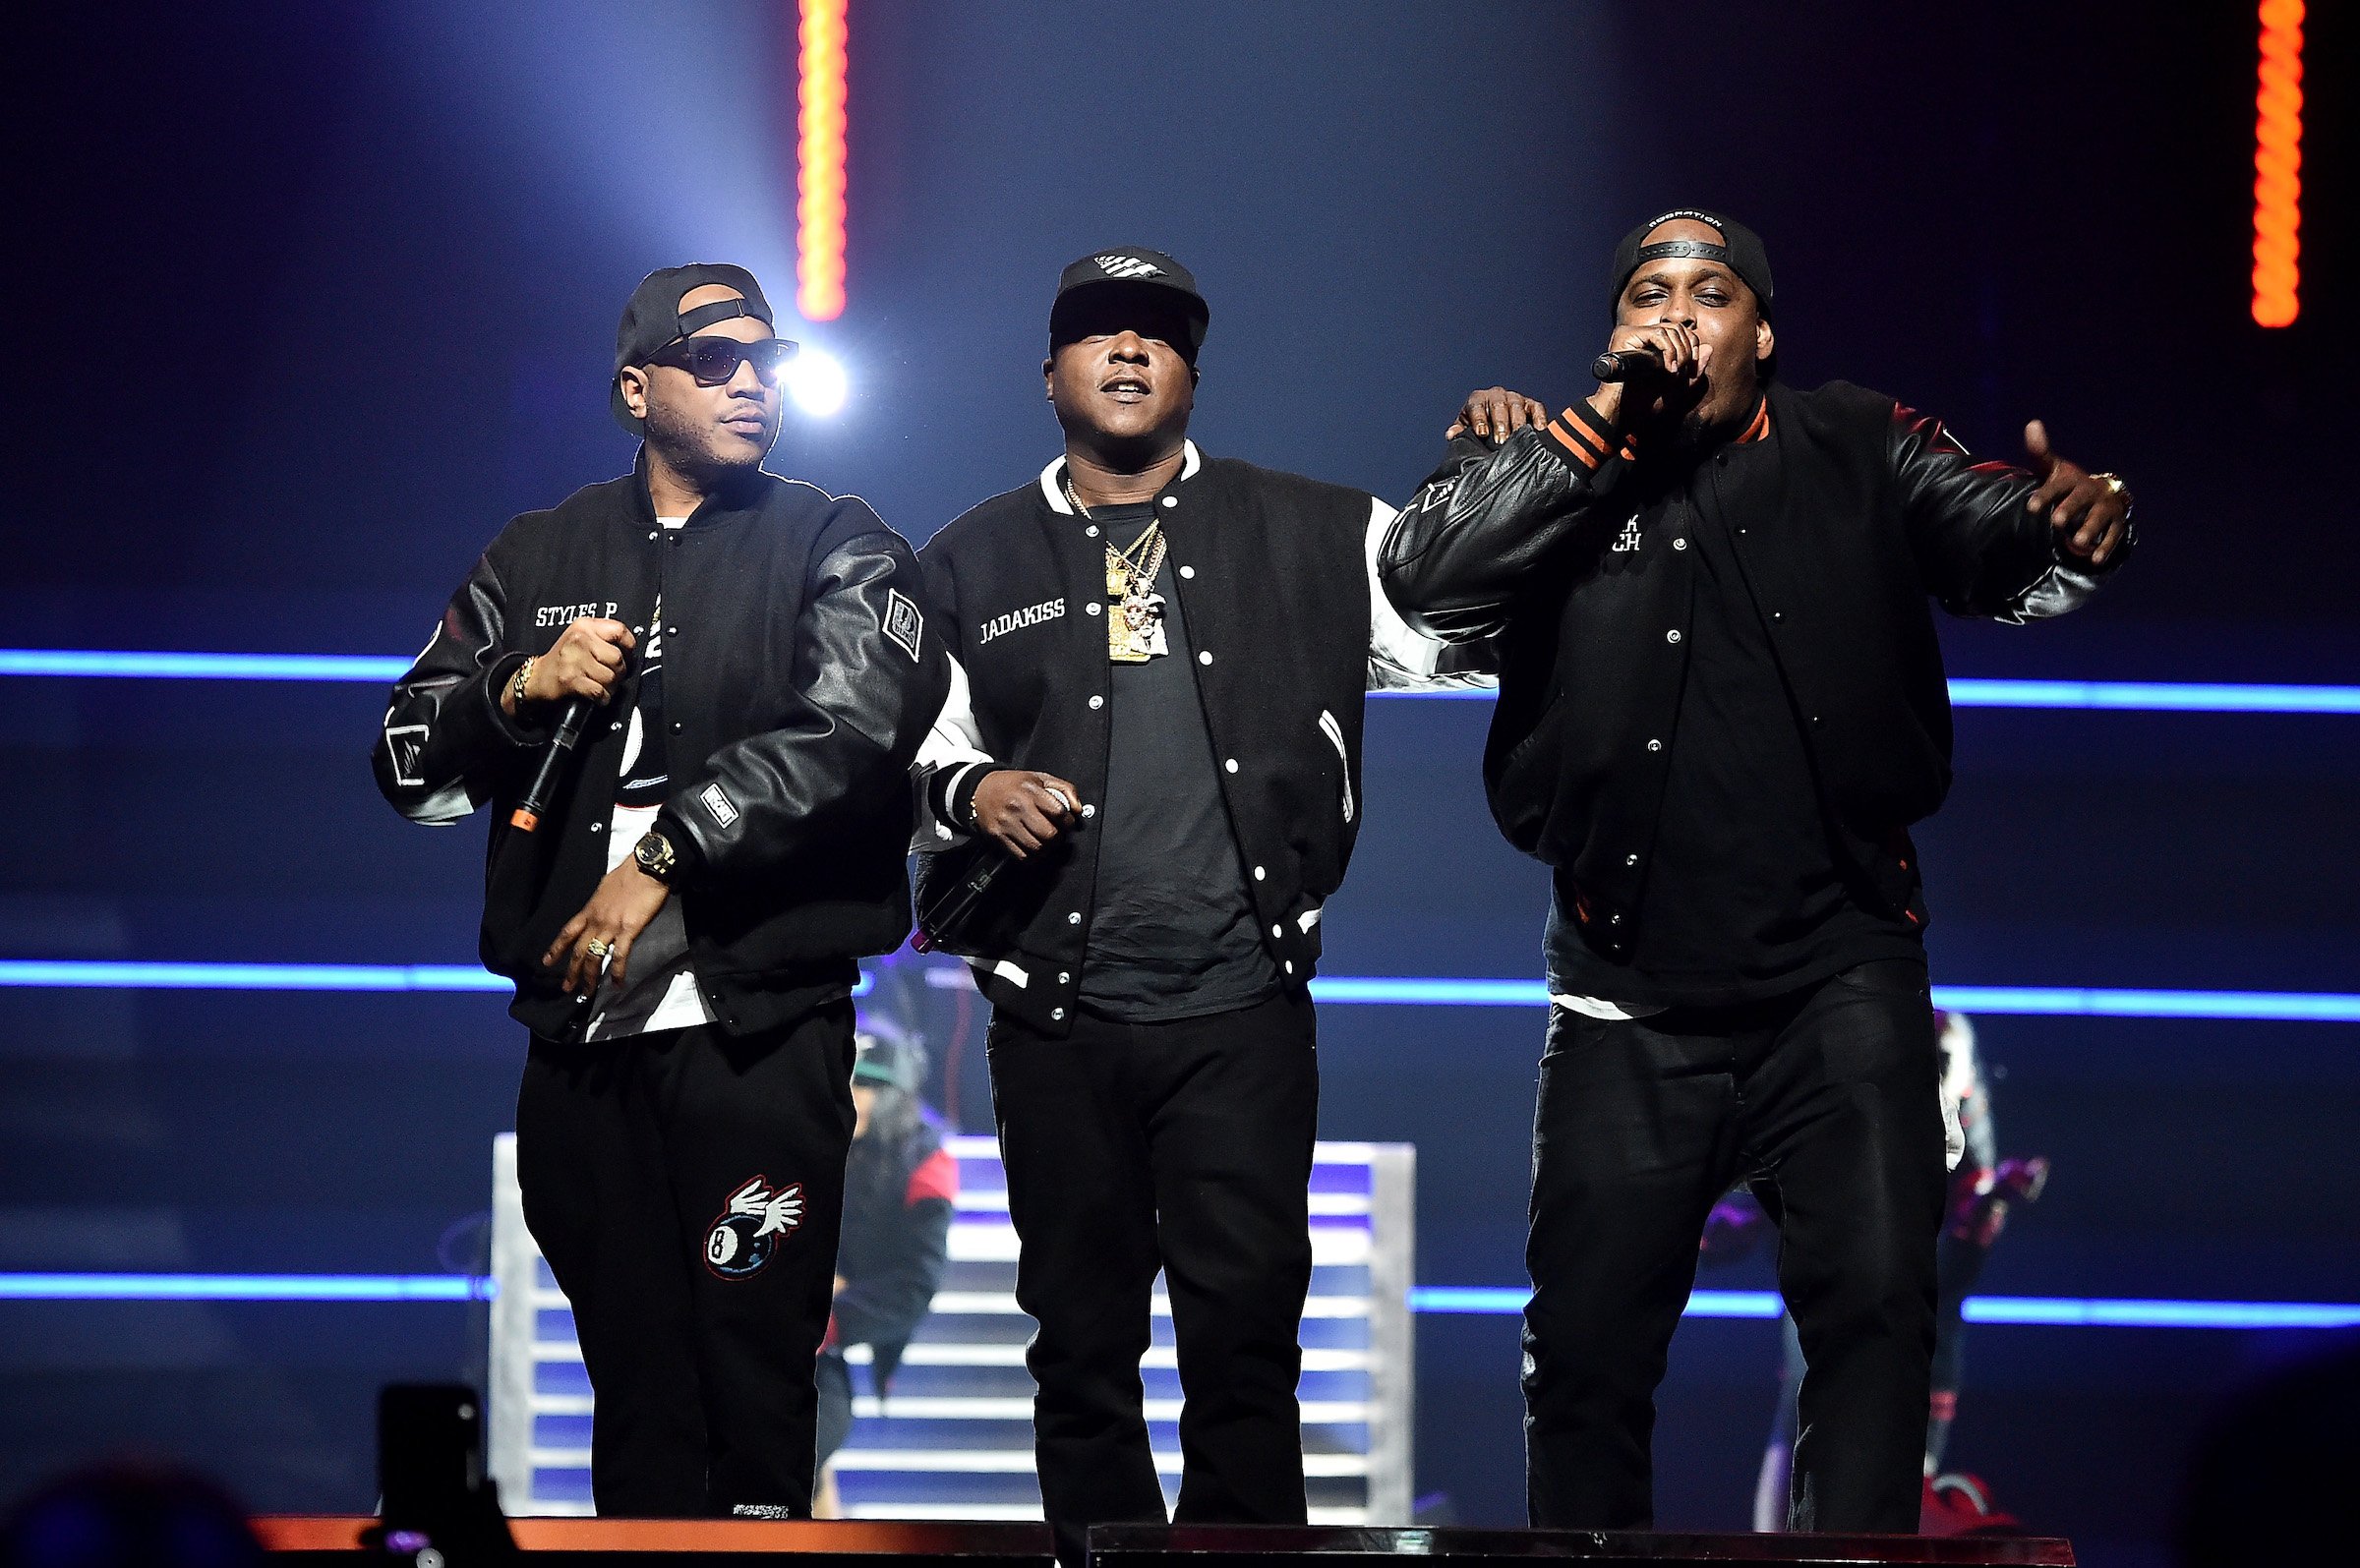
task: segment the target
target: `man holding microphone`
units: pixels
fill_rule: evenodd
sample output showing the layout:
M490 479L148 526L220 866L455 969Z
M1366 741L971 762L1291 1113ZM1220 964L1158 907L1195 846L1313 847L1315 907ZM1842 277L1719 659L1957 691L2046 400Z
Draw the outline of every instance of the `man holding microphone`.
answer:
M814 1357L827 1325L852 1111L855 958L895 949L907 931L908 769L948 688L948 662L924 623L912 552L863 502L766 473L760 464L779 433L783 369L795 346L776 336L762 289L742 267L696 263L650 274L620 320L610 406L642 444L633 472L510 522L454 594L424 653L394 688L373 762L382 792L412 821L446 825L493 804L481 944L484 964L517 983L511 1013L533 1032L517 1108L519 1177L527 1221L568 1299L596 1398L591 1471L602 1515L807 1516L813 1477ZM548 800L519 805L557 731L582 729Z

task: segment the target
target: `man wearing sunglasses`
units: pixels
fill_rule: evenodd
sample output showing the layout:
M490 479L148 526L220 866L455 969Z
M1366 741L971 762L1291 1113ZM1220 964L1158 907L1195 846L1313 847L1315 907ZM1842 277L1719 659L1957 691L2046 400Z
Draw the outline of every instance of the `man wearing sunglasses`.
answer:
M852 1107L854 959L897 948L907 930L908 768L948 688L948 659L923 622L912 552L865 504L761 469L780 427L782 371L795 346L775 336L761 288L742 267L698 264L652 273L623 312L610 399L615 417L643 440L633 472L508 524L453 596L424 653L394 689L374 760L381 790L410 819L442 825L494 804L480 952L487 967L516 982L512 1014L533 1032L517 1107L518 1174L527 1221L568 1299L594 1392L593 1493L602 1515L800 1517L810 1510L815 1412L813 1362L828 1321ZM512 811L568 710L581 704L588 724L537 827Z

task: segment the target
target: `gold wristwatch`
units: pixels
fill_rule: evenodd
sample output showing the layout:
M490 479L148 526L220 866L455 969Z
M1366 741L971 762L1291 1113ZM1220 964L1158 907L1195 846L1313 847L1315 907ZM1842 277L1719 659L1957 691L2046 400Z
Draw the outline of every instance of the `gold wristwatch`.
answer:
M529 655L518 667L511 680L509 688L510 704L511 709L521 709L527 701L526 688L537 658Z
M674 845L658 831L651 829L642 836L634 847L634 860L640 870L652 879L669 886L678 868L678 855Z

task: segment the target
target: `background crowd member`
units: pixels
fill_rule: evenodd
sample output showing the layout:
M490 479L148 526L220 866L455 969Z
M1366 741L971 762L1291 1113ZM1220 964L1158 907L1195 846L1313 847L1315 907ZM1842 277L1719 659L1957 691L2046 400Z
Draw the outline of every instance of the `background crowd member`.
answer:
M1694 1273L1706 1214L1738 1178L1751 1177L1781 1225L1780 1281L1807 1358L1789 1521L1798 1530L1911 1533L1918 1524L1945 1170L1918 859L1907 830L1939 807L1950 782L1951 711L1927 596L1953 612L2020 622L2076 609L2128 552L2128 499L2120 481L2058 460L2038 423L2026 428L2031 472L1973 460L1936 421L1846 382L1799 392L1776 378L1771 270L1759 237L1718 213L1679 208L1640 224L1617 247L1608 293L1618 376L1558 416L1504 388L1470 397L1445 464L1403 510L1383 553L1385 586L1411 620L1443 636L1503 638L1502 692L1484 761L1491 807L1508 840L1554 868L1545 950L1552 1006L1536 1118L1524 1370L1530 1518L1540 1527L1643 1529L1652 1521L1652 1401Z
M1157 1268L1167 1276L1184 1401L1180 1521L1301 1524L1306 1507L1298 1404L1299 1321L1313 1264L1306 1213L1318 1096L1312 979L1324 903L1340 883L1361 826L1360 738L1367 686L1433 682L1449 650L1407 629L1373 584L1372 552L1392 513L1369 494L1205 455L1186 438L1210 311L1188 271L1161 252L1113 248L1077 261L1059 277L1042 376L1066 444L1034 482L981 503L935 534L919 556L964 675L921 761L922 828L921 910L977 856L1012 857L989 892L938 945L968 957L994 1013L986 1048L1019 1253L1017 1297L1040 1326L1027 1357L1036 1381L1035 1443L1042 1497L1066 1562L1079 1565L1089 1523L1162 1521L1166 1512L1143 1414L1141 1369Z
M593 1493L601 1515L801 1515L810 1507L814 1410L812 1364L827 1322L851 1105L855 958L897 948L909 926L906 771L947 688L948 664L923 625L911 551L864 503L768 474L760 464L779 433L782 369L795 346L776 337L760 287L742 267L699 264L651 273L631 295L620 326L610 406L642 443L634 471L509 523L453 595L428 647L394 688L374 759L380 790L413 821L447 825L492 802L481 958L517 985L511 1013L533 1032L516 1112L518 1172L526 1219L572 1309L595 1400ZM524 832L509 819L565 707L582 698L599 708L539 829Z
M853 1423L854 1381L845 1353L850 1346L868 1346L871 1389L882 1403L903 1354L926 1314L948 1261L948 1242L959 1187L959 1164L944 1146L940 1118L919 1098L928 1064L920 1042L872 1010L862 1011L851 1085L856 1123L846 1171L843 1229L839 1247L832 1324L816 1365L818 1393L817 1453L821 1468L820 1516L841 1514L828 1460L846 1441Z

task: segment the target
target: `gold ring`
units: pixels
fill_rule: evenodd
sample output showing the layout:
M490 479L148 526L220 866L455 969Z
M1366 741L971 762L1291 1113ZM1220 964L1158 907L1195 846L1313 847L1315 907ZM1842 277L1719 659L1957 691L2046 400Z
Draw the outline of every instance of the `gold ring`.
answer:
M612 951L612 945L603 939L592 938L586 946L586 950L591 956L601 958L607 958Z
M2098 473L2091 477L2104 481L2112 494L2121 494L2128 488L2120 476L2112 473Z

